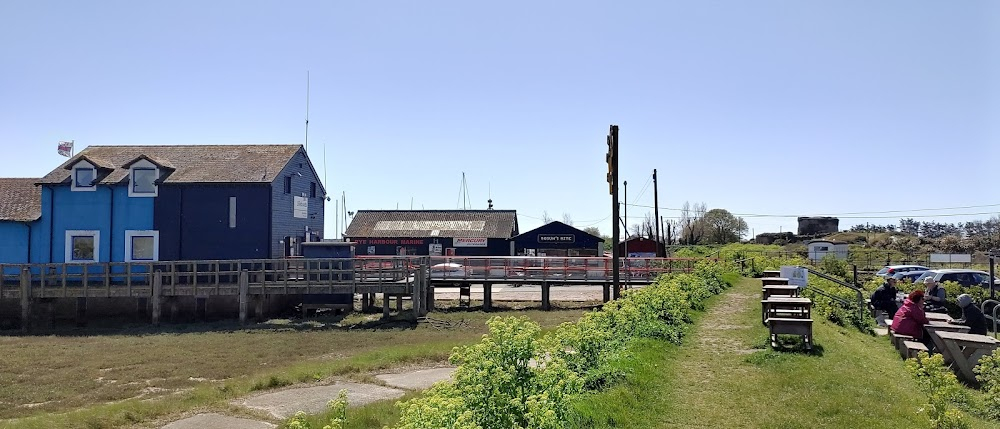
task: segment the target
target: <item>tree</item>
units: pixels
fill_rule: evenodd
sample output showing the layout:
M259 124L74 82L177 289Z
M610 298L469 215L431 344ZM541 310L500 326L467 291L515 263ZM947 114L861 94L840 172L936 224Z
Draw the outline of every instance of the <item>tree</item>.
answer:
M542 220L543 224L547 224L552 222L553 220L547 211L543 211L542 218Z
M602 244L602 251L607 251L611 248L612 242L612 237L601 234L601 231L596 227L588 227L583 229L583 231L594 236L601 237L604 241Z
M917 236L920 230L920 222L915 220L911 218L905 219L900 219L899 226L899 230L901 233Z
M701 242L705 234L704 225L701 221L707 210L705 203L696 204L692 207L689 202L685 202L682 207L681 212L680 226L682 230L680 236L680 243L689 245L698 244Z
M713 209L706 212L700 222L704 224L705 238L707 244L723 244L739 242L744 234L748 232L748 224L741 218L735 216L725 209Z
M570 214L564 212L562 216L562 223L572 226L573 222L572 218Z

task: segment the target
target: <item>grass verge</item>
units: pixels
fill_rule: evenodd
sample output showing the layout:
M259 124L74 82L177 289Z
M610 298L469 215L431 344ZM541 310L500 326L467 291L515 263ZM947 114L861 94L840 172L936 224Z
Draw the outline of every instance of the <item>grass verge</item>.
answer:
M917 411L927 400L884 337L875 337L819 320L815 322L816 351L808 354L797 350L775 351L767 347L767 331L759 322L759 280L747 279L720 296L711 298L707 311L695 314L696 326L682 346L674 346L662 341L644 340L630 349L630 357L623 363L629 373L625 382L604 391L583 397L576 405L581 419L573 425L582 428L640 427L651 428L725 427L758 428L874 428L927 427L928 419ZM970 416L973 427L992 427L996 425Z

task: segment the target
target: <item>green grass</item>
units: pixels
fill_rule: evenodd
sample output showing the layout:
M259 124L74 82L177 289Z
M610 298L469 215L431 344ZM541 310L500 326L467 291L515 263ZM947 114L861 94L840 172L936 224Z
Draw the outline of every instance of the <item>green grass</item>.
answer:
M631 347L631 356L625 364L629 371L626 381L605 391L584 397L576 406L582 418L574 426L584 428L638 427L647 428L729 427L750 428L878 428L927 427L929 421L917 412L926 400L885 337L874 337L818 320L815 327L817 351L807 354L800 350L774 351L767 348L767 331L760 323L758 280L745 280L728 292L711 300L706 312L695 315L696 326L680 348L661 341L644 340ZM994 423L970 417L974 427L996 427Z
M346 319L322 318L307 320L277 320L245 330L230 322L166 326L160 331L144 326L77 332L54 332L50 335L0 336L0 428L113 428L169 421L174 416L193 410L223 411L232 414L249 413L229 406L227 401L257 391L303 382L311 382L332 377L369 381L372 373L394 367L444 362L455 346L476 342L488 331L484 322L499 312L449 311L429 315L442 323L431 324L400 320L386 325L377 321L379 315L353 315ZM545 312L533 308L516 311L549 328L579 317L584 309L576 308Z

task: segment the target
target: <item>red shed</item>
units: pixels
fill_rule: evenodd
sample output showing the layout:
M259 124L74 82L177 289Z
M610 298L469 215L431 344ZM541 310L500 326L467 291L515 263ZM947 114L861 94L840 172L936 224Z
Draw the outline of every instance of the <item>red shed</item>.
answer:
M620 254L630 257L655 257L665 254L665 248L663 243L659 243L650 238L642 237L633 237L618 244Z

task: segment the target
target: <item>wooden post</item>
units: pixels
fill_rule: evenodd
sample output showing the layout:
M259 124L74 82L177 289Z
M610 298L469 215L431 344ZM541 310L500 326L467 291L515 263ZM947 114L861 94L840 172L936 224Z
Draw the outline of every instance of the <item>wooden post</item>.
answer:
M136 305L137 316L139 320L144 320L147 316L148 310L147 310L149 299L144 297L138 297Z
M492 283L483 283L483 307L484 311L488 311L492 310Z
M385 293L383 293L383 318L387 320L390 316L390 298L389 294Z
M611 299L611 285L608 283L604 283L603 286L603 302L608 303Z
M264 322L265 294L259 294L255 296L255 319L259 322Z
M195 311L196 317L198 321L205 321L207 313L207 297L195 297Z
M152 324L156 326L160 325L160 317L162 309L161 299L162 291L162 274L158 269L152 276L152 293L151 297L152 305Z
M21 319L23 332L28 332L30 324L31 308L31 274L29 268L23 268L20 274L21 303L22 311Z
M247 270L242 270L239 275L238 285L239 301L239 316L240 324L245 326L247 322L248 304L248 293L249 289L248 280L249 275Z
M395 297L396 305L396 309L397 313L401 313L403 309L403 296L401 295L396 295Z
M424 293L422 287L422 265L415 274L412 284L412 292L411 301L414 317L419 317L423 315L422 310Z
M547 282L543 282L541 286L542 298L542 309L546 311L551 310L550 299L550 284Z
M170 308L170 323L178 323L178 316L179 308L178 297L175 296L168 299L168 304Z
M80 327L86 326L87 322L86 318L87 304L87 297L78 297L76 305L76 319L75 321L77 326Z
M426 289L427 293L426 310L428 312L433 311L435 307L435 298L434 294L435 294L434 286L428 282Z

